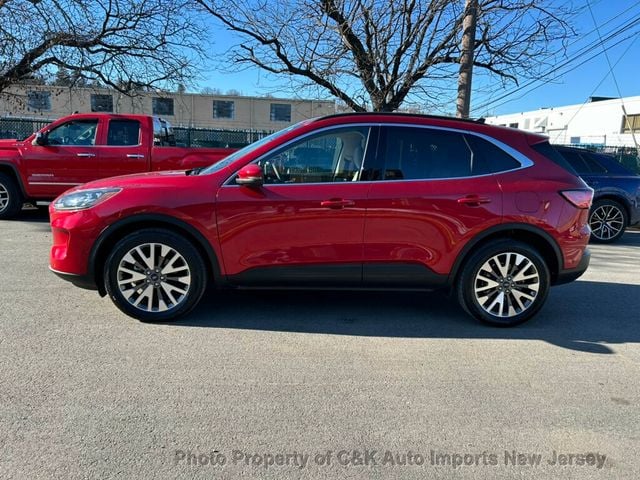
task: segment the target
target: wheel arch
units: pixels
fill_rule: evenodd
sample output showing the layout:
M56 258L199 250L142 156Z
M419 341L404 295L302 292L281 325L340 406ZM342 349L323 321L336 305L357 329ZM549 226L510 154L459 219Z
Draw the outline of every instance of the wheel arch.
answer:
M0 173L3 173L9 176L15 180L18 187L23 197L23 198L27 198L27 193L24 187L23 180L19 174L16 166L10 163L0 162Z
M448 282L450 286L455 285L464 266L473 252L485 245L493 241L503 239L510 239L520 241L536 248L546 261L549 269L551 284L554 284L563 268L564 264L562 253L560 247L550 234L539 228L526 224L511 223L507 224L502 224L489 229L470 240L463 248L453 266Z
M88 270L89 278L93 278L101 296L106 295L106 288L104 284L104 271L106 258L117 242L129 234L141 229L152 228L159 228L168 230L183 236L194 245L204 260L208 277L214 281L220 281L221 273L217 255L203 234L194 227L181 220L170 216L158 214L141 214L129 217L111 225L102 232L92 247L89 257Z
M625 210L627 217L627 222L632 218L631 206L629 200L623 195L618 194L609 192L610 193L604 193L594 198L593 203L594 204L599 201L604 200L608 200L613 201L621 205Z

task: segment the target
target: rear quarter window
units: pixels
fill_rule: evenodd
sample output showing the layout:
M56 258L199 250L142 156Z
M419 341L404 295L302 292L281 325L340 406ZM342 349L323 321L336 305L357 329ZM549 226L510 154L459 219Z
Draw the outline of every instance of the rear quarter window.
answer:
M482 138L472 135L466 135L466 139L473 153L472 164L472 175L481 175L502 172L518 168L522 165L510 155L494 144Z
M532 149L542 155L546 158L564 169L568 172L574 175L579 175L576 171L562 155L553 147L547 142L541 142L536 144L532 145Z

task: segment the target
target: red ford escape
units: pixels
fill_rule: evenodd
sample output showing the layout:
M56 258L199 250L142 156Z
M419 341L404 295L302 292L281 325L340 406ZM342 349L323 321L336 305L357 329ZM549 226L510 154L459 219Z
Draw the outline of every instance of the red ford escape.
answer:
M514 325L529 319L543 306L550 286L576 280L588 268L588 214L593 192L549 145L546 137L466 120L401 114L343 114L305 121L260 140L205 169L124 176L95 181L64 193L50 207L53 242L50 259L51 270L79 286L97 289L101 295L108 295L124 313L144 321L169 321L189 312L198 304L208 284L223 287L422 289L453 289L465 311L478 319L495 325Z

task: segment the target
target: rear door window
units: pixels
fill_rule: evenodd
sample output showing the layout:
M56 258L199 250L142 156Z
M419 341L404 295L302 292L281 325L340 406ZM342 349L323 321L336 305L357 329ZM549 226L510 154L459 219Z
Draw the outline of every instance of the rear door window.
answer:
M136 120L110 120L108 130L107 145L114 146L136 146L140 144L140 122Z
M472 172L471 166L472 152L462 133L425 128L409 127L387 127L383 129L384 141L383 149L385 164L383 174L383 180L402 180L425 179L454 178L470 176Z

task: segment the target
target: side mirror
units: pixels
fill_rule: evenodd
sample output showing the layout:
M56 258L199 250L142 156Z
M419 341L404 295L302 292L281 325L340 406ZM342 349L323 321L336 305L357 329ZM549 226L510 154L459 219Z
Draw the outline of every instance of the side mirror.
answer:
M48 136L47 132L38 132L35 137L32 143L34 145L42 146L46 146L48 143Z
M241 185L252 186L260 186L264 184L264 174L262 169L259 165L255 164L249 164L242 168L238 173L235 180L237 184Z

